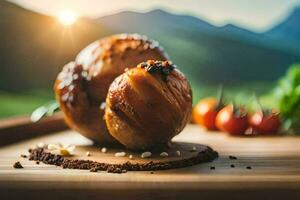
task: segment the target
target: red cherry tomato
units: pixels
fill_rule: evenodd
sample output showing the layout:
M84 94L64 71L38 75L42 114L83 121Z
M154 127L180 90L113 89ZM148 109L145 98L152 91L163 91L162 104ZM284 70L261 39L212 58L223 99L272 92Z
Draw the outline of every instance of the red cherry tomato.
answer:
M217 115L216 120L216 125L220 130L228 133L232 135L243 135L246 130L248 127L248 116L244 109L240 107L236 108L231 104L222 109Z
M264 112L259 111L255 113L250 117L249 122L254 131L258 133L259 134L263 134L267 135L272 134L276 134L278 131L281 125L281 122L279 117L279 113L272 111L268 113L264 113Z
M202 100L194 107L193 112L193 120L198 124L204 127L209 130L216 130L215 122L218 111L218 101L214 98L206 98Z

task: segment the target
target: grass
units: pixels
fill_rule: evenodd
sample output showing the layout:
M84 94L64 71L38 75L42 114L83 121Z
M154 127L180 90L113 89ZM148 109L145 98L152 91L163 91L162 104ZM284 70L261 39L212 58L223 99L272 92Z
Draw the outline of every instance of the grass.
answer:
M12 117L13 116L29 114L35 109L40 106L54 99L53 94L49 91L32 91L24 93L10 93L1 91L0 94L0 118Z
M260 96L261 103L265 106L270 107L274 106L271 95L270 94L275 85L275 83L269 82L266 83L262 82L255 82L251 83L247 83L238 85L226 86L224 88L224 94L225 102L233 102L237 104L246 105L251 105L249 106L253 108L254 100L253 96L255 92L258 96ZM216 85L217 86L204 86L206 85L201 86L193 84L192 83L193 91L193 100L194 104L202 98L207 97L216 97L220 86Z
M20 93L11 93L0 91L0 118L12 117L13 116L29 114L38 107L45 104L50 101L54 99L53 93L49 91L31 91ZM273 103L271 95L268 95L274 86L274 83L255 83L251 83L243 84L236 86L228 86L224 87L224 93L226 102L234 102L238 104L247 105L250 109L255 107L255 103L252 97L254 90L261 98L261 103L265 106L271 107L275 104ZM196 84L192 82L193 94L193 98L194 104L198 102L201 98L209 97L217 96L219 85L211 86L200 84Z

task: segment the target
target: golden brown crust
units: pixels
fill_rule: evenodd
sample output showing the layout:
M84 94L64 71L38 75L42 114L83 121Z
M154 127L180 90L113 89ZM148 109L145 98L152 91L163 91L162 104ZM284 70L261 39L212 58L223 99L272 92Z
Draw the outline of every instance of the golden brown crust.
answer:
M164 144L171 140L171 138L180 133L190 119L192 107L192 97L190 85L182 73L176 69L172 70L166 78L163 74L155 73L149 73L145 68L133 68L116 78L114 82L110 86L106 101L105 120L109 131L111 135L128 148L135 149L144 149L149 148L155 145Z
M87 72L87 78L90 80L87 89L91 96L96 99L101 99L101 101L105 101L107 90L112 81L119 75L124 72L125 68L135 67L139 63L150 59L167 60L167 56L157 42L136 34L117 34L94 42L81 51L76 58L76 63L82 65L83 69Z
M135 35L120 34L111 36L97 41L91 44L79 53L75 61L66 65L58 76L54 88L56 93L56 97L65 116L65 120L70 127L85 136L99 143L108 142L116 142L108 133L103 117L105 111L99 107L105 100L109 86L117 76L124 72L124 68L129 68L136 65L141 62L148 59L161 59L165 60L167 57L159 46L157 42L149 40L143 36Z
M115 140L108 134L108 132L103 118L98 117L104 115L104 109L99 109L98 103L90 98L85 90L86 81L83 77L83 73L82 66L76 65L73 61L64 67L63 71L59 74L55 83L55 87L56 97L64 114L65 121L71 128L79 132L83 135L95 141L100 142L111 142ZM101 141L98 139L101 138Z

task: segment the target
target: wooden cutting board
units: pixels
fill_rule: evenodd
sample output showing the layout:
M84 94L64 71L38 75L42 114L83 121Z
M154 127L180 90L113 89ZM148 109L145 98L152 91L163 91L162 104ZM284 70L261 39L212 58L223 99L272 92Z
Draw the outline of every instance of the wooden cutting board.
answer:
M104 172L93 173L83 170L73 170L42 164L37 164L19 156L26 153L29 148L41 142L48 143L64 143L78 145L90 145L91 142L75 132L69 130L35 138L0 147L0 197L4 199L57 199L61 198L84 199L180 199L185 198L190 199L219 198L244 199L300 199L300 137L231 137L221 133L213 132L207 133L195 125L188 125L181 134L173 139L178 142L188 142L208 145L218 151L220 155L218 159L211 163L200 164L195 166L178 169L151 172L129 172L122 174L112 174ZM12 166L15 161L20 161L25 169L14 169ZM237 160L228 159L229 155L237 156ZM216 170L210 170L213 165ZM249 165L253 169L246 169Z

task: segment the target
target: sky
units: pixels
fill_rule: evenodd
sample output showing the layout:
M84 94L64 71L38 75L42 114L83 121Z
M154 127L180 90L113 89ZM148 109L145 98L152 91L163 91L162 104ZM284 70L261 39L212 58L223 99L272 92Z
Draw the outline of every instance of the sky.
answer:
M209 22L215 25L221 26L230 23L258 32L262 32L270 28L274 25L288 16L295 6L300 6L300 0L175 0L94 0L10 0L26 8L49 15L56 16L64 10L70 10L81 16L93 17L93 18L111 14L126 10L145 12L157 8L161 8L173 13L193 15Z

